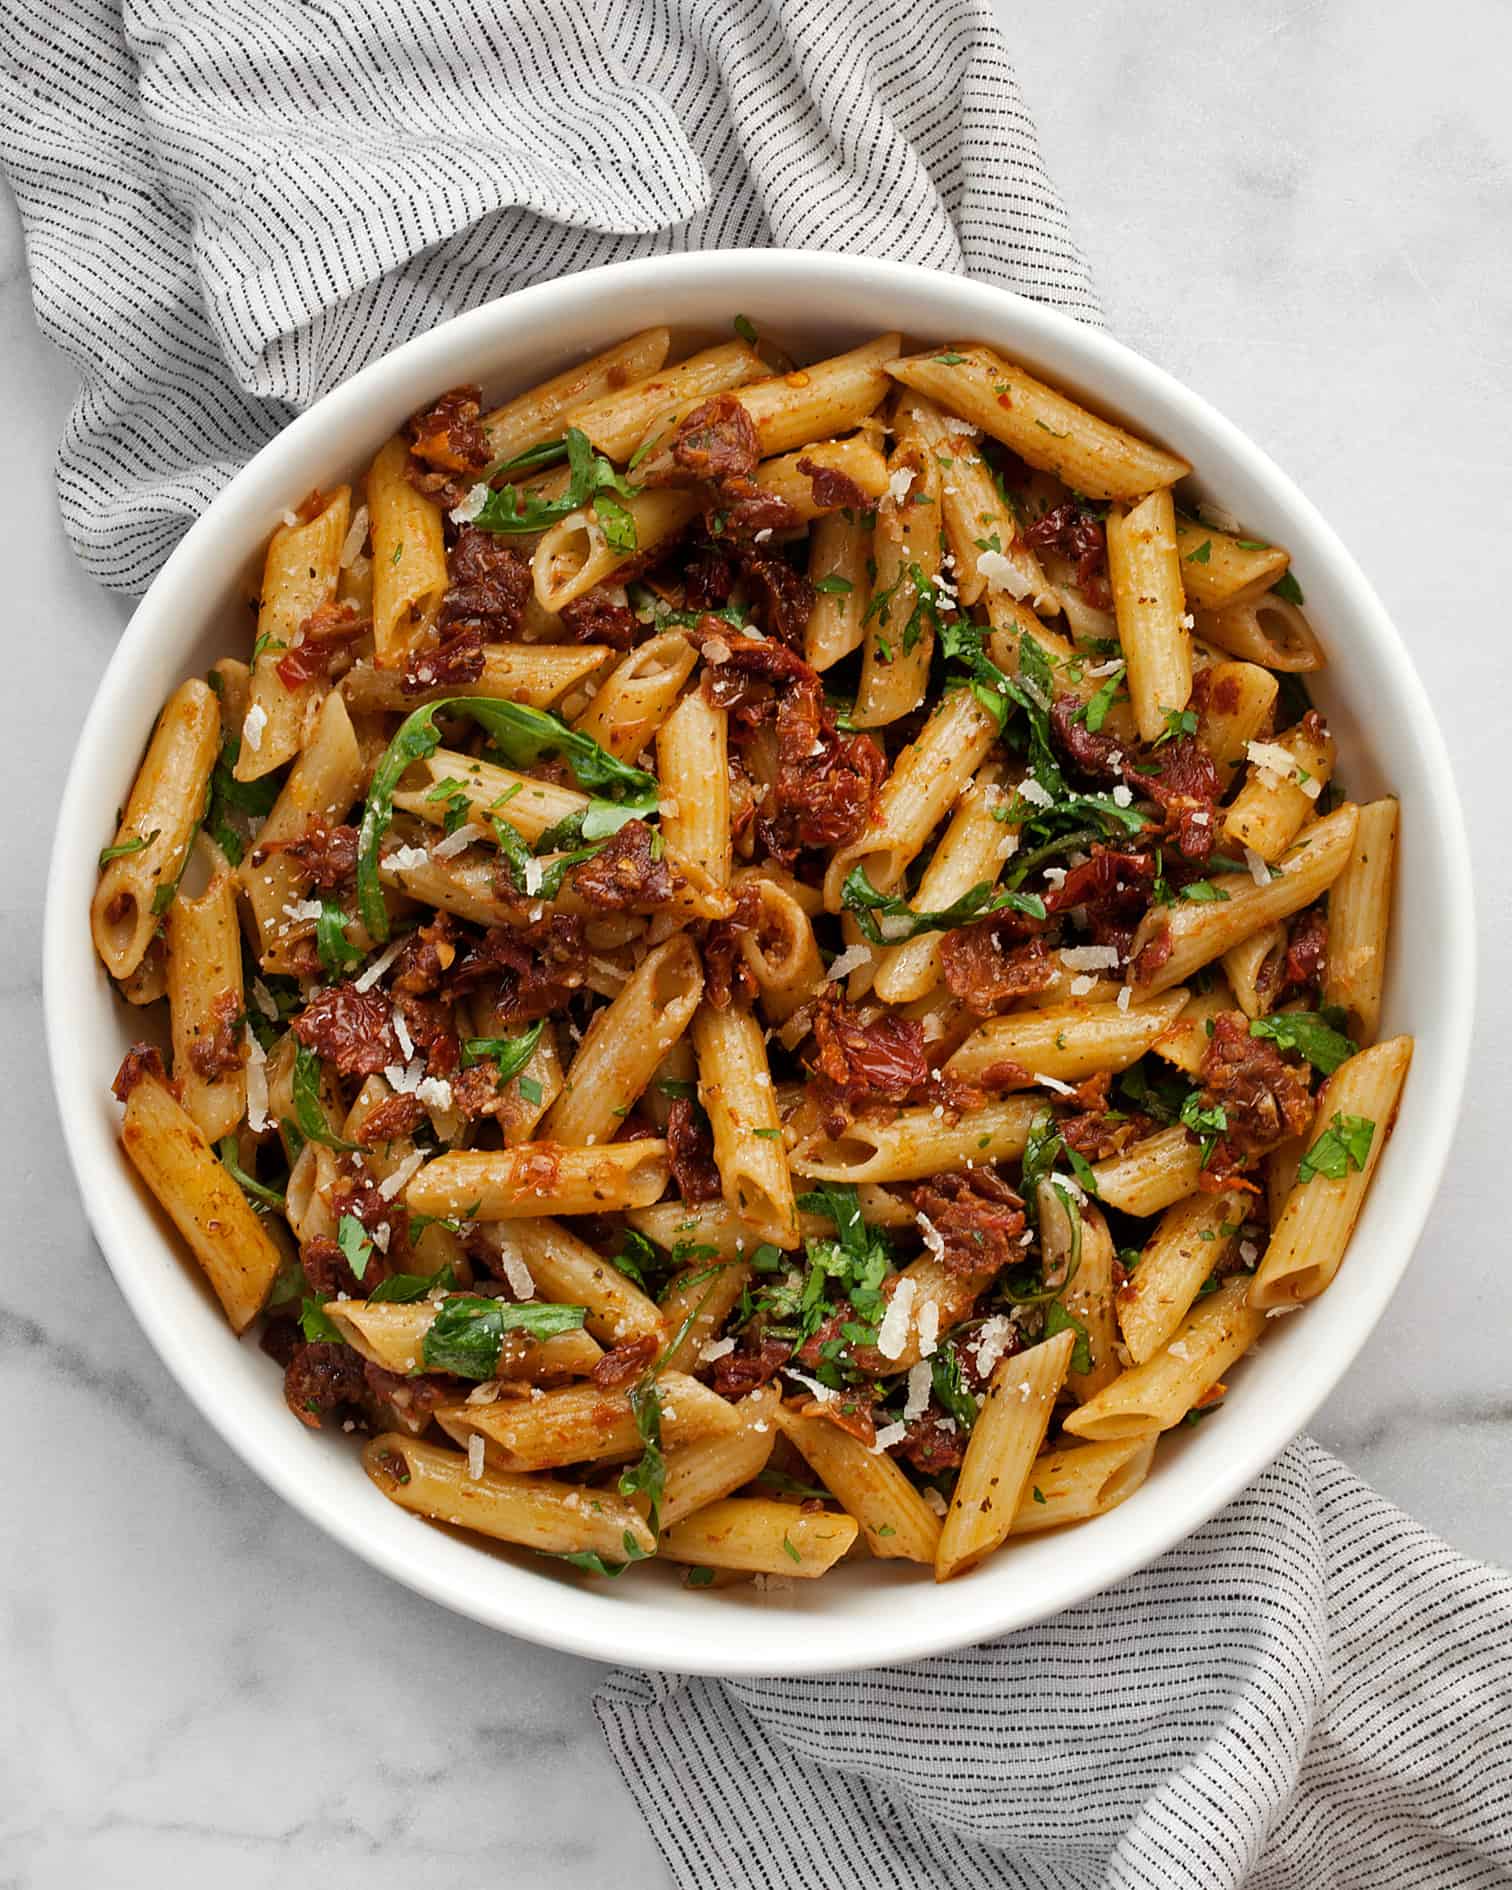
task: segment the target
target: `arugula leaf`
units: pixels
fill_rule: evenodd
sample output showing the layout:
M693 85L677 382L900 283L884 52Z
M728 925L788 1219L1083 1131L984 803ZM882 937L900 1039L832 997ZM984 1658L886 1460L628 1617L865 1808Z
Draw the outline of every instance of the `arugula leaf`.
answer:
M491 815L490 820L499 852L506 865L514 891L522 893L526 890L528 871L533 857L520 832L512 823L496 815Z
M1038 1183L1049 1174L1064 1146L1053 1112L1047 1106L1037 1112L1031 1123L1022 1160L1020 1190L1028 1217L1033 1221L1037 1212L1036 1204Z
M566 439L558 438L538 444L512 456L496 460L489 465L479 477L482 483L490 483L493 479L507 474L540 470L558 463L567 456Z
M659 1532L660 1505L665 1491L666 1459L662 1445L660 1400L654 1376L636 1384L629 1393L629 1400L643 1448L641 1459L622 1471L618 1483L619 1492L627 1497L643 1492L649 1500L648 1525L654 1534Z
M370 783L359 834L357 876L359 912L375 944L386 942L390 930L378 872L379 845L391 822L394 795L406 770L416 761L434 754L441 742L435 719L442 713L465 714L478 723L510 764L524 769L554 755L565 759L580 787L593 797L581 828L585 839L601 839L631 818L654 815L659 801L655 776L620 761L590 737L572 729L551 713L497 697L453 697L420 706L405 719L376 766Z
M627 554L635 552L638 547L637 529L634 514L615 494L601 491L594 503L594 509L608 546L617 552Z
M757 331L754 325L746 315L737 313L733 319L732 326L735 333L749 344L755 345L758 338Z
M456 1284L452 1268L448 1265L432 1276L399 1273L390 1276L376 1285L367 1297L367 1303L413 1303L425 1298L438 1288L449 1290ZM412 1238L416 1231L416 1221L421 1217L411 1217L410 1231Z
M979 1414L978 1400L965 1384L958 1352L952 1345L938 1348L930 1362L931 1383L934 1397L964 1432L970 1432Z
M1087 702L1083 719L1088 730L1094 733L1100 732L1126 674L1126 665L1122 665L1110 675Z
M251 818L263 818L270 812L281 788L281 772L268 774L247 782L237 781L234 771L240 752L240 735L235 729L223 733L220 754L211 773L205 827L232 865L240 865L245 851L243 838L227 817L230 810Z
M1086 1326L1067 1310L1061 1300L1055 1299L1046 1306L1043 1337L1047 1340L1066 1330L1074 1331L1077 1335L1073 1346L1069 1371L1076 1373L1089 1373L1093 1367L1089 1336Z
M1300 585L1292 572L1288 571L1270 587L1272 593L1299 607L1306 601Z
M596 453L586 435L576 428L567 428L564 441L570 476L560 495L549 499L519 486L508 485L491 491L483 507L472 521L478 528L500 534L534 534L596 502L600 495L635 497L640 489L625 479L604 456Z
M481 1296L455 1295L443 1301L423 1340L422 1362L427 1369L449 1372L461 1377L483 1380L495 1377L504 1338L507 1332L521 1331L537 1342L581 1327L587 1315L584 1307L535 1302L522 1304Z
M317 951L322 965L331 979L340 978L361 963L366 954L363 949L348 938L345 929L348 915L331 899L323 899L316 929Z
M1336 1026L1344 1021L1342 1012L1331 1006L1327 1012L1283 1012L1252 1020L1249 1027L1250 1037L1270 1040L1283 1048L1296 1051L1325 1076L1330 1075L1348 1058L1356 1053L1358 1046Z
M1372 1147L1376 1124L1370 1119L1335 1112L1323 1133L1303 1157L1297 1172L1298 1184L1306 1183L1319 1173L1333 1180L1343 1180L1351 1167L1362 1173Z
M326 1343L347 1344L345 1336L324 1311L323 1303L307 1295L303 1300L299 1323L305 1340L311 1343Z
M914 911L900 895L880 892L872 885L863 865L858 864L847 877L842 888L842 906L855 915L864 937L873 944L895 944L927 932L946 930L965 924L983 914L1009 908L1040 920L1047 916L1043 900L1037 895L1006 891L994 892L990 881L979 882L949 906L937 911ZM881 920L871 916L881 912Z
M362 1280L374 1250L374 1244L362 1223L356 1216L346 1212L338 1221L337 1243L355 1278Z
M240 1166L238 1144L235 1135L226 1135L215 1144L218 1158L241 1189L259 1209L264 1207L282 1209L285 1204L285 1195L283 1191L264 1184Z
M137 835L126 841L105 847L100 851L97 864L101 870L113 860L131 855L143 850L160 835L161 829L155 829L144 836Z
M296 1048L291 1087L298 1130L304 1141L312 1141L341 1152L358 1152L360 1145L343 1139L332 1130L326 1116L320 1093L321 1061L317 1054L302 1042Z
M644 1292L648 1292L647 1270L655 1271L657 1267L657 1253L653 1243L635 1229L627 1228L623 1234L619 1251L610 1258L610 1263Z
M462 1065L466 1068L490 1059L495 1062L497 1071L496 1088L501 1088L529 1064L542 1035L545 1020L538 1020L516 1037L472 1038L464 1040L462 1048Z
M633 1563L648 1557L651 1552L641 1548L632 1534L627 1530L622 1538L627 1560L622 1563L609 1562L595 1551L558 1552L552 1556L584 1571L611 1578L619 1577Z

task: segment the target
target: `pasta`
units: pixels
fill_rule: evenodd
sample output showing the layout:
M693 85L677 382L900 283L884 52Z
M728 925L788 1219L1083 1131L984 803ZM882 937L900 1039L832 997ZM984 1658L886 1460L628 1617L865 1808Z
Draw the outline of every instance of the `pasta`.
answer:
M673 330L655 327L491 406L477 387L443 392L338 488L301 499L270 538L250 642L169 695L104 849L89 923L100 960L141 1031L117 1075L123 1149L240 1335L262 1320L294 1420L361 1431L374 1488L415 1516L539 1553L590 1577L656 1558L694 1589L822 1577L842 1559L956 1580L1026 1535L1099 1517L1140 1488L1168 1430L1215 1409L1266 1318L1324 1292L1342 1263L1410 1074L1411 1037L1381 1034L1398 805L1343 797L1349 762L1298 680L1325 661L1286 550L1182 509L1188 464L974 341L903 354L895 332L799 367L741 320L737 335L678 358Z

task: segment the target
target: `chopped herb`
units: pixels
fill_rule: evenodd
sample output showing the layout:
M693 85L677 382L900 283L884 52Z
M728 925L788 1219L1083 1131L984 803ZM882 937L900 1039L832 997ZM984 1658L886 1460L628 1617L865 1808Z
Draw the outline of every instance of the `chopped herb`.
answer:
M1117 671L1111 674L1086 704L1084 715L1085 725L1090 732L1096 733L1100 731L1113 704L1124 677L1126 666L1121 664Z
M1328 1127L1303 1157L1297 1172L1298 1184L1304 1184L1319 1174L1334 1180L1344 1180L1350 1168L1362 1173L1370 1154L1376 1126L1374 1120L1335 1112Z
M345 929L348 916L337 903L323 898L316 930L317 951L322 965L330 978L340 978L360 964L365 956L363 949L348 939Z
M850 595L854 589L853 582L836 572L814 582L813 588L818 594L839 595Z
M528 1103L534 1105L540 1104L544 1095L543 1087L538 1080L527 1075L521 1075L518 1080L518 1088L520 1096Z
M606 544L613 550L622 554L634 553L638 547L637 529L634 514L616 495L602 491L594 501L594 511L604 535Z
M940 364L951 366L958 365L968 358L958 353L948 352L933 357L934 361Z
M687 1586L694 1587L704 1587L713 1584L715 1571L711 1567L697 1566L689 1568L685 1578Z
M863 865L856 865L846 879L842 889L842 906L854 914L865 939L874 944L895 944L927 932L947 930L967 923L980 915L1007 908L1041 920L1047 915L1043 900L1036 895L1007 891L994 892L990 881L979 882L949 906L937 911L915 911L900 895L878 892L871 882Z
M801 1564L803 1558L800 1551L793 1543L789 1535L785 1532L782 1546L789 1559L796 1564Z
M757 331L754 325L745 314L737 314L733 319L732 325L735 333L742 339L753 346L757 343L758 337Z
M1266 541L1250 538L1239 538L1234 541L1239 548L1246 550L1259 550L1272 548L1270 544Z
M1188 883L1180 889L1180 898L1195 903L1219 903L1228 902L1230 895L1224 890L1205 879L1198 879Z
M401 560L404 548L404 540L397 543L391 556L391 566L396 566Z
M470 1038L465 1040L462 1047L462 1061L464 1069L490 1059L496 1064L496 1088L501 1088L527 1066L535 1052L544 1028L544 1020L538 1020L516 1037Z
M672 1078L657 1078L655 1086L660 1093L671 1099L695 1100L697 1095L697 1085L694 1081Z
M752 1129L752 1134L761 1139L781 1139L782 1132L780 1128L772 1128L768 1127Z
M1068 1329L1076 1334L1069 1369L1075 1373L1088 1373L1094 1368L1088 1331L1085 1325L1069 1312L1060 1300L1056 1298L1047 1305L1045 1311L1044 1338L1047 1340Z
M235 1135L227 1135L215 1144L217 1156L232 1178L257 1207L282 1209L285 1204L285 1193L259 1181L240 1166L238 1144Z
M298 1130L305 1141L315 1142L341 1152L357 1152L360 1146L342 1138L331 1129L321 1099L321 1061L316 1052L300 1042L296 1048L291 1084Z
M538 1342L582 1327L586 1316L585 1307L538 1303L519 1304L489 1297L455 1295L443 1301L423 1340L422 1361L426 1368L482 1381L495 1376L505 1334L516 1330Z
M660 1504L664 1494L666 1474L666 1458L662 1447L660 1399L654 1372L630 1389L629 1400L643 1448L640 1459L621 1473L618 1483L620 1494L627 1496L645 1494L649 1504L648 1523L653 1533L658 1532Z
M963 1431L971 1431L979 1413L978 1400L964 1382L959 1354L952 1345L938 1348L930 1361L931 1387L936 1400Z
M1042 1505L1046 1504L1047 1500L1039 1487L1036 1485L1032 1487L1032 1497L1035 1502Z
M1212 542L1210 538L1186 555L1186 561L1201 564L1206 564L1211 560Z
M1042 420L1036 419L1035 423L1037 427L1058 439L1064 439L1069 437L1069 431L1058 431L1052 428Z
M1296 1051L1325 1076L1330 1075L1348 1058L1356 1053L1358 1046L1336 1026L1344 1021L1342 1012L1332 1009L1325 1013L1283 1012L1253 1020L1248 1028L1251 1037L1273 1041L1283 1048Z
M320 1301L308 1296L303 1299L300 1317L301 1329L306 1342L346 1344L345 1335L327 1315Z
M361 1221L354 1215L346 1213L339 1218L337 1233L337 1243L353 1274L359 1281L363 1278L374 1249L374 1244Z
M1288 571L1270 587L1272 593L1295 605L1300 606L1304 603L1304 595L1298 582L1293 573Z
M567 449L565 438L556 438L527 449L516 455L494 461L482 473L481 482L486 484L501 476L543 469L559 462L566 457Z
M1198 732L1198 713L1190 708L1163 710L1165 727L1152 745L1153 750L1180 736L1193 736Z
M438 1289L449 1290L456 1284L451 1266L445 1266L436 1275L428 1276L401 1273L392 1275L376 1285L367 1297L367 1303L413 1303L425 1298ZM417 1224L423 1217L411 1217L409 1230L412 1238L416 1235Z
M1201 1100L1202 1091L1194 1089L1188 1094L1177 1119L1199 1139L1202 1151L1200 1167L1206 1169L1215 1151L1219 1138L1227 1131L1228 1125L1226 1110L1222 1104L1205 1107Z
M657 1262L655 1247L644 1235L633 1229L626 1228L622 1236L619 1251L610 1258L610 1263L642 1291L648 1291L647 1269L655 1270Z
M154 829L145 836L134 836L129 840L103 848L98 857L98 867L102 869L113 860L131 855L143 850L160 835L161 829Z
M640 490L617 472L608 459L596 452L585 434L575 428L568 428L563 439L570 470L567 483L558 496L549 499L519 486L508 485L491 491L483 507L472 522L478 528L500 534L535 534L606 497L626 499L636 496Z

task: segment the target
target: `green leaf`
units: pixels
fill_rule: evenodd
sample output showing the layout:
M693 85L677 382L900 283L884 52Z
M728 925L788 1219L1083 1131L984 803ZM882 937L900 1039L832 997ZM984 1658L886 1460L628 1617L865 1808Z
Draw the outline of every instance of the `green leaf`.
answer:
M375 768L365 804L359 836L357 874L359 912L376 944L388 939L388 918L378 871L380 843L391 822L394 795L405 772L415 761L431 756L441 743L435 720L440 713L465 714L480 725L509 763L524 769L556 756L566 761L583 791L609 802L624 819L653 815L657 807L656 777L620 761L590 737L570 728L550 712L493 697L455 697L420 706L402 724Z
M337 1243L355 1278L362 1280L374 1249L374 1244L362 1223L356 1216L346 1212L338 1221Z
M1226 1110L1222 1104L1203 1106L1201 1090L1193 1089L1186 1097L1177 1119L1198 1138L1202 1148L1201 1167L1206 1169L1216 1148L1218 1139L1227 1132L1228 1122Z
M300 1042L296 1049L291 1085L298 1130L305 1141L312 1141L341 1152L357 1152L360 1145L343 1139L331 1129L320 1096L321 1061L315 1052Z
M543 1087L538 1080L527 1075L521 1075L518 1080L519 1095L528 1103L533 1105L541 1102L544 1095Z
M941 1406L963 1431L970 1432L979 1414L979 1402L965 1383L958 1353L952 1345L938 1348L930 1362L931 1384L934 1396Z
M605 492L599 494L594 503L594 510L609 548L622 554L632 554L639 548L634 514L615 494Z
M1296 1051L1325 1076L1330 1075L1346 1060L1356 1053L1358 1046L1336 1026L1343 1021L1342 1013L1332 1009L1329 1013L1285 1012L1253 1020L1248 1028L1251 1037L1270 1040L1285 1049Z
M284 1191L263 1184L240 1166L237 1140L234 1135L228 1135L215 1144L218 1158L245 1194L259 1207L282 1209L286 1203Z
M1090 732L1096 733L1100 731L1113 704L1126 672L1126 666L1122 666L1107 678L1087 703L1084 717L1085 725Z
M1197 733L1199 719L1196 711L1188 708L1163 710L1165 726L1162 732L1151 745L1152 751L1179 736L1192 736Z
M647 1273L657 1271L657 1251L652 1242L635 1229L627 1228L622 1235L620 1250L610 1258L610 1263L642 1291L649 1292Z
M300 1324L304 1339L311 1343L327 1343L346 1344L345 1336L324 1311L323 1303L311 1297L305 1297L302 1302Z
M685 1580L687 1585L691 1587L702 1587L712 1585L714 1578L714 1571L711 1567L695 1566L688 1569Z
M594 451L591 443L579 429L568 428L563 439L570 470L566 487L553 499L510 484L491 491L483 507L472 522L481 529L505 535L537 533L591 504L603 493L632 497L640 491L615 470L608 460ZM509 461L497 470L508 470Z
M945 365L959 365L968 358L958 353L948 352L932 357L935 362Z
M785 1553L794 1564L801 1564L803 1559L801 1553L791 1540L789 1535L785 1532L782 1545Z
M582 1327L586 1316L586 1308L537 1302L519 1304L488 1297L457 1295L444 1300L422 1343L422 1362L427 1369L448 1372L461 1377L485 1380L495 1375L505 1334L519 1330L537 1342Z
M644 1559L645 1552L640 1550L631 1536L626 1546L636 1548L636 1554L623 1563L608 1562L595 1551L562 1552L553 1556L579 1569L612 1579L621 1576L633 1560Z
M480 476L481 483L488 483L500 476L543 469L558 463L567 456L566 439L558 438L541 443L518 454L492 462Z
M1304 595L1299 583L1292 572L1288 571L1270 587L1272 593L1300 607L1304 602Z
M1371 1151L1376 1126L1374 1120L1335 1112L1323 1133L1307 1152L1298 1168L1297 1178L1299 1185L1308 1182L1318 1173L1335 1180L1343 1180L1351 1167L1362 1173Z
M649 1499L648 1525L654 1534L659 1531L660 1506L664 1493L667 1461L662 1447L660 1399L654 1375L631 1388L629 1400L643 1448L641 1459L621 1472L618 1484L619 1492L627 1497L643 1492Z
M376 1285L367 1297L367 1303L413 1303L425 1298L437 1289L448 1290L455 1285L453 1269L448 1265L432 1276L399 1273L392 1275ZM423 1217L411 1217L409 1230L412 1238L416 1235L416 1221Z
M854 914L865 939L874 944L895 944L927 932L953 929L987 913L1007 908L1041 920L1047 916L1043 900L1036 895L1007 891L994 892L990 881L979 882L949 906L939 911L914 911L900 895L880 892L872 885L863 865L855 866L842 887L842 906ZM872 916L881 913L881 921Z
M497 1071L496 1088L501 1088L528 1065L538 1046L544 1027L544 1020L537 1020L517 1037L471 1038L465 1040L462 1047L462 1062L464 1068L489 1060L494 1061Z
M1065 1330L1074 1331L1077 1336L1073 1346L1069 1371L1076 1373L1091 1372L1093 1365L1089 1336L1086 1326L1067 1310L1059 1299L1050 1301L1045 1310L1044 1339L1048 1340Z
M1186 561L1201 564L1206 564L1210 561L1212 546L1211 539L1205 541L1191 552L1186 555Z
M732 326L735 333L749 344L755 345L758 338L757 331L748 317L743 314L737 314L733 319Z
M853 583L842 575L834 572L813 583L813 588L818 594L837 595L850 595L854 589Z
M319 958L329 977L340 978L360 964L365 956L363 949L349 941L345 930L347 915L338 904L329 899L323 899L316 929L316 941Z
M526 891L528 870L533 856L522 835L512 823L496 815L491 815L490 820L499 852L506 865L515 892L522 893Z
M102 869L113 860L131 855L143 850L160 835L161 829L154 829L145 836L134 836L129 840L103 848L98 857L98 867Z
M1052 1111L1047 1106L1038 1111L1031 1123L1022 1160L1020 1190L1031 1218L1034 1214L1038 1183L1050 1173L1064 1145Z
M1228 902L1230 894L1203 878L1186 883L1180 890L1181 898L1193 903L1219 903Z

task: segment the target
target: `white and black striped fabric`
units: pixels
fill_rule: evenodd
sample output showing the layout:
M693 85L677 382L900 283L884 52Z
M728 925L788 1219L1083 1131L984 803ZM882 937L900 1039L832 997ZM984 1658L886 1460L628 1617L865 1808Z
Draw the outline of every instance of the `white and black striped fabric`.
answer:
M21 205L38 317L46 334L77 362L85 383L57 457L61 506L78 555L105 585L141 590L187 525L247 457L310 401L401 340L517 287L624 258L713 246L826 247L972 272L1097 320L1096 303L983 0L344 0L0 0L0 154Z
M631 256L753 243L852 250L978 274L1096 321L1097 306L989 15L976 0L178 0L0 0L0 157L19 196L39 320L84 378L57 460L62 509L79 555L103 583L130 592L144 587L188 522L290 415L401 339L521 285ZM1512 1883L1512 1580L1454 1555L1304 1440L1220 1517L1150 1569L1043 1626L948 1658L825 1681L716 1683L619 1672L598 1697L607 1739L681 1886L727 1890L1227 1890L1457 1890Z
M1199 1890L1484 1890L1512 1883L1512 1578L1461 1556L1376 1495L1310 1440L1302 1439L1221 1515L1151 1567L1039 1627L947 1657L835 1678L717 1682L618 1671L597 1695L600 1723L681 1890Z

